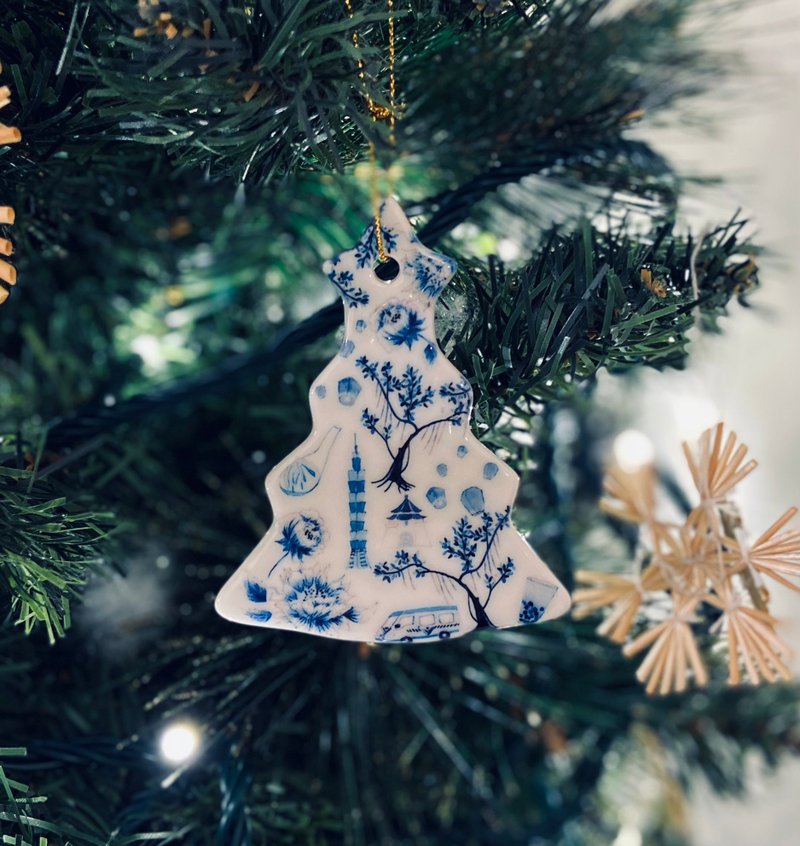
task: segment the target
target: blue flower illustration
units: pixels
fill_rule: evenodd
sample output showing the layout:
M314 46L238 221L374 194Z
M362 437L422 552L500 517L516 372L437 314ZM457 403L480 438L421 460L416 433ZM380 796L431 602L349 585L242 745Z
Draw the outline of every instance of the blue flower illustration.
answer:
M436 355L436 344L424 335L425 321L416 311L400 303L390 303L381 310L378 317L378 329L386 339L396 346L405 346L410 350L418 340L425 342L424 354L428 362L432 362Z
M321 521L309 515L301 514L300 516L292 519L285 524L281 531L281 535L275 542L280 546L284 553L269 570L270 575L280 563L288 557L300 561L314 553L321 544L323 539L323 531Z
M256 603L263 603L267 601L267 589L258 583L248 580L245 583L246 594L249 601Z
M289 590L285 598L289 618L316 632L326 632L347 622L357 622L359 618L357 610L350 603L342 579L329 580L322 574L300 574L289 580Z

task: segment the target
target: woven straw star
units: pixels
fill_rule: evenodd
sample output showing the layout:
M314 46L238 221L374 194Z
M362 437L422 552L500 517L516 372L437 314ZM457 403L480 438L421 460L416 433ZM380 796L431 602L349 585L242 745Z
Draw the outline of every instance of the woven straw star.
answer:
M694 621L694 615L700 599L676 598L672 613L668 618L640 635L623 648L623 654L630 657L650 647L649 651L636 673L637 678L646 685L646 692L651 695L657 691L663 695L675 692L683 692L687 689L690 668L696 685L703 686L708 683L708 675L700 655L690 623Z
M732 431L724 441L724 424L720 422L714 427L703 432L699 440L697 458L693 455L687 443L683 443L683 451L696 488L701 500L698 508L705 511L713 522L719 521L718 508L724 505L729 494L739 483L758 466L755 460L745 461L748 450L747 445L741 444L737 447L737 435Z
M787 646L780 640L775 632L777 620L767 612L746 606L741 596L736 593L730 585L724 585L720 594L708 596L706 601L722 610L722 617L714 626L726 633L728 645L728 666L730 683L736 685L742 683L741 668L743 664L748 681L755 685L761 681L774 682L780 677L787 681L791 679L791 673L782 659L791 653Z
M577 572L576 577L579 582L593 586L576 590L573 595L575 605L574 618L582 619L604 608L610 608L610 613L597 629L598 633L617 643L624 643L636 619L640 607L647 592L665 589L666 584L657 566L652 565L643 571L639 578L624 575L583 570Z
M661 533L661 537L665 550L661 556L662 569L670 583L672 591L687 596L702 597L707 591L708 583L725 578L726 568L730 567L730 555L724 548L712 529L707 513L702 510L694 510L688 517L684 525Z
M722 640L728 651L728 683L741 684L743 676L752 684L790 678L785 659L789 651L776 633L776 620L769 612L767 591L759 586L762 575L800 592L800 586L789 579L800 580L800 530L781 531L798 510L790 509L749 546L742 538L741 515L731 497L737 485L757 466L754 460L747 461L747 448L720 424L702 433L695 453L684 443L684 451L700 503L689 512L682 526L662 520L657 516L656 473L652 466L631 473L614 466L606 476L600 508L614 518L641 526L637 559L648 564L638 576L580 570L576 579L585 586L574 593L576 619L601 611L607 612L597 631L620 645L635 635L622 649L627 657L649 650L636 674L651 695L686 691L690 681L705 686L708 676L694 633L709 618L715 620L706 631ZM672 610L665 617L662 609L668 596Z
M797 514L798 508L790 508L749 547L742 542L727 540L725 542L735 560L743 567L749 567L793 590L800 591L800 585L794 583L786 577L800 579L800 530L795 529L779 534L780 530Z

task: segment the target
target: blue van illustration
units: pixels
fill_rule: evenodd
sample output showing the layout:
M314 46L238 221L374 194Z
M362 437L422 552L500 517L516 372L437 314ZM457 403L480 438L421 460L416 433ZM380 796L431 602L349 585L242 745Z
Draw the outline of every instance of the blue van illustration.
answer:
M375 638L377 642L387 643L392 642L409 642L436 638L446 639L458 633L459 627L459 614L457 605L445 605L394 611L390 614Z

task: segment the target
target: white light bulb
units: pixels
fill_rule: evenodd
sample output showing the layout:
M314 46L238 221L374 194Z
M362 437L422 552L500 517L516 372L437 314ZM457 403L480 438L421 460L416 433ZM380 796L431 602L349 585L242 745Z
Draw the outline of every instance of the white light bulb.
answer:
M623 471L632 473L653 462L655 453L652 443L646 435L637 430L630 429L622 432L615 439L613 447L614 456L617 463Z
M640 831L633 826L625 824L621 829L612 846L641 846L642 842L642 836Z
M184 763L194 757L199 749L201 736L197 726L187 722L173 724L165 728L161 735L159 744L162 757L167 761L174 764Z

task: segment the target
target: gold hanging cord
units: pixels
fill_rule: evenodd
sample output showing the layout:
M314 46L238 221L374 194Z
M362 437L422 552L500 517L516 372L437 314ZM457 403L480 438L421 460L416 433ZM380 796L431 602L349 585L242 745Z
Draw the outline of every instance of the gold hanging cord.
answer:
M373 122L388 120L389 126L389 143L393 147L395 143L396 108L395 39L394 0L387 0L388 14L389 66L389 103L388 107L376 103L368 93L363 59L358 58L358 76L363 88L368 111ZM378 182L378 165L376 149L373 140L368 140L369 150L372 200L374 210L376 239L379 259L384 264L389 257L385 250L380 215L380 194ZM351 21L354 15L352 0L343 0ZM359 39L358 32L353 30L352 40L355 50L359 51Z

